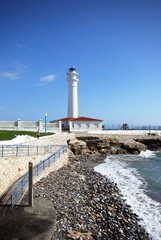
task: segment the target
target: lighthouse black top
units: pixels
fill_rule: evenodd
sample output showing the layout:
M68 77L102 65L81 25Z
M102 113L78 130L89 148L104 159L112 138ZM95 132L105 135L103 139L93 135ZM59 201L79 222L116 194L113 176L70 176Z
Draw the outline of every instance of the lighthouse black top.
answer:
M69 71L75 71L76 69L72 66L73 67L69 68Z

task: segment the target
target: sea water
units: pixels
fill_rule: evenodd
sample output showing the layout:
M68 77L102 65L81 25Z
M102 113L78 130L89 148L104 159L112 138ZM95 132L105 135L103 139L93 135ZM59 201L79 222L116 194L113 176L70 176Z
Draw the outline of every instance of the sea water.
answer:
M101 174L106 176L113 181L116 182L122 194L126 200L127 204L131 206L132 210L138 215L140 220L140 224L144 226L147 231L152 237L155 240L161 240L161 152L153 152L149 150L145 152L142 152L138 155L112 155L107 157L104 163L99 165L95 167L95 171L100 172Z

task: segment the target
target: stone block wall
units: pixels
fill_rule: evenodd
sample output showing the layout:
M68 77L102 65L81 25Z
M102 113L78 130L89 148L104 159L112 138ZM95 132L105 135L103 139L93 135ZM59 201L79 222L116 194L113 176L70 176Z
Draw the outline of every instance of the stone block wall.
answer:
M14 157L4 158L0 158L1 163L0 166L0 196L5 192L12 183L21 177L27 172L28 172L28 168L29 162L33 162L33 166L34 166L42 160L48 157L50 155L48 154L44 155L38 156L28 156ZM47 167L44 171L39 174L39 176L34 178L34 183L36 182L43 177L45 177L49 172L54 171L60 168L67 163L68 159L66 151L64 154L53 163L52 163L50 167Z
M46 154L44 155L28 156L0 157L0 196L5 192L12 183L25 174L28 170L28 166L29 162L33 162L34 166L42 160L49 156L50 156L50 154ZM26 145L44 146L45 145L65 145L67 144L67 140L75 139L75 134L71 133L70 134L66 133L60 133L62 134L57 134L49 136L41 137L32 141L26 143ZM41 172L41 175L37 177L34 181L35 182L44 177L51 171L55 171L60 168L66 164L67 164L68 158L68 152L66 152L58 159L56 159L56 162L52 164L49 168L46 168L44 172Z

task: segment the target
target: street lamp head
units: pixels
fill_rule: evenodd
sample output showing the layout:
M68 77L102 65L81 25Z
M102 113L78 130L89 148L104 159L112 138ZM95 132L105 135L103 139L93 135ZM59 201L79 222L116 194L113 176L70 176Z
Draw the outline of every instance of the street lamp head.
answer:
M47 116L47 113L45 113L45 116Z

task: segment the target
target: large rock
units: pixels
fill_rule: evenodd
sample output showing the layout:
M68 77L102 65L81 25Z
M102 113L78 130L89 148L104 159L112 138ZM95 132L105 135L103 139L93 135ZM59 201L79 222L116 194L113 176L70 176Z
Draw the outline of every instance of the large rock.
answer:
M147 149L147 148L144 144L137 142L136 142L132 140L133 141L129 141L125 143L122 143L122 149L126 150L128 154L129 153L132 154L137 154L141 152L142 151L146 151Z
M161 150L161 137L154 137L150 136L152 137L141 139L135 139L135 141L136 141L143 144L147 146L148 149L154 151Z
M75 140L68 141L68 148L76 155L81 155L82 153L86 148L86 143L83 141L77 139L73 139Z

